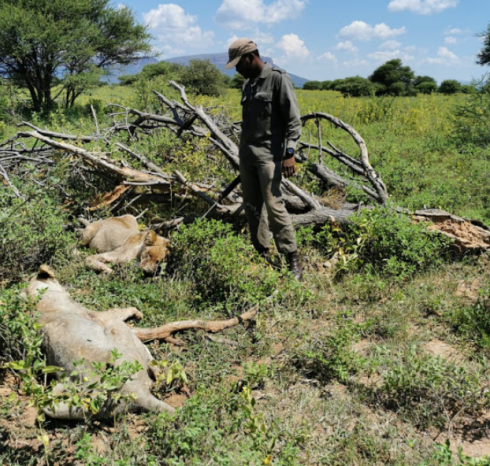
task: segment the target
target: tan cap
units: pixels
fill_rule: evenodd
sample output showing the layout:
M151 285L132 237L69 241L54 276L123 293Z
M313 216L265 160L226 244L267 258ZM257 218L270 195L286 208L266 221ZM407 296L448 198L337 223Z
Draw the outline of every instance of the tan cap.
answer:
M229 60L225 67L226 69L230 69L236 66L242 56L257 50L257 46L251 39L245 38L241 38L236 40L230 45L228 53L229 53Z

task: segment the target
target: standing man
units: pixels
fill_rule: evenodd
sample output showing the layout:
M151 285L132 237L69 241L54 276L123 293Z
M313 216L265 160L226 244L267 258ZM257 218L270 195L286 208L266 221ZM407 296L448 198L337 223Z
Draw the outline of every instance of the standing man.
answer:
M290 78L285 72L262 61L255 43L251 39L242 38L233 42L229 48L229 60L225 67L229 69L233 67L246 79L242 91L242 128L239 147L240 173L244 202L253 245L266 260L270 260L269 246L270 242L269 223L278 251L287 257L289 269L298 281L302 276L302 268L295 237L295 233L280 190L282 175L289 177L295 173L295 149L301 134L301 125L298 105Z

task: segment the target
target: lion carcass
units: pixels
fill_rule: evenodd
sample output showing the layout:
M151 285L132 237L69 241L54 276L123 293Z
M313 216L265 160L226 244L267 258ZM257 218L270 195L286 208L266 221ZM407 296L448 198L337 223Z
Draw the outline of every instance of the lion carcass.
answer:
M85 262L88 267L96 271L112 273L112 270L105 264L110 263L123 263L138 259L141 269L147 274L155 274L160 264L166 258L170 241L151 230L140 232L135 216L129 215L119 216L91 223L84 219L79 219L86 227L81 233L81 244L95 250L99 253L86 258Z
M37 296L40 290L45 290L35 308L40 314L43 336L43 347L49 364L63 368L69 375L76 369L83 377L84 372L89 372L94 362L103 362L108 363L111 359L111 352L115 349L122 355L117 361L139 362L143 368L131 377L120 389L121 395L130 395L128 402L124 396L118 405L108 400L96 416L100 418L109 417L119 412L141 409L152 411L175 411L172 407L154 397L150 391L153 381L149 373L153 371L151 354L131 329L123 321L131 317L142 317L141 313L134 307L123 309L113 309L103 312L95 312L88 309L72 300L69 294L56 279L52 270L46 266L41 266L39 274L31 279L25 292L26 296ZM64 419L84 419L89 413L80 408L74 408L65 403L60 403L52 410L46 409L45 413L53 418ZM64 391L61 382L54 388L57 393ZM84 365L75 367L74 362L82 360Z

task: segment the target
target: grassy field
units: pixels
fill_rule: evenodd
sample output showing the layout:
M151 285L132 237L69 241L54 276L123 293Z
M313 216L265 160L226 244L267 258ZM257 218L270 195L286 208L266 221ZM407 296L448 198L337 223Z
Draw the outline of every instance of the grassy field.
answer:
M196 222L172 233L173 253L164 273L148 280L132 265L116 267L110 278L86 270L83 261L90 252L78 249L76 235L68 226L110 182L89 173L90 186L81 184L71 158L60 156L57 166L49 171L26 163L21 176L11 178L25 200L14 197L10 188L0 185L0 362L26 360L24 370L0 369L0 464L11 465L333 465L488 465L490 416L488 358L490 354L490 261L489 254L454 256L446 242L387 208L364 213L349 226L298 230L298 239L305 262L305 279L298 285L286 272L281 256L273 254L274 268L265 265L253 251L243 221L230 225L217 221ZM144 313L143 327L189 318L223 319L261 303L256 322L224 331L225 342L209 340L204 333L191 331L180 334L186 347L155 343L148 345L154 357L178 369L174 381L156 386L156 395L179 408L176 414L126 414L107 422L36 421L37 407L50 400L45 388L33 304L20 299L19 290L41 262L50 264L75 300L95 310L134 306ZM352 125L365 138L373 167L381 174L394 205L409 208L436 207L490 224L490 143L483 141L488 122L460 110L473 108L471 97L434 95L405 98L346 98L333 91L299 91L297 95L302 114L312 111L329 113ZM111 118L103 107L109 102L141 109L159 110L148 88L103 87L82 98L74 110L53 112L50 116L6 114L0 128L2 140L14 135L21 118L48 129L86 135L95 131L88 105L96 106L101 127L109 127ZM133 141L134 150L147 155L167 173L179 168L188 179L209 181L217 175L230 181L235 175L207 141L181 140L162 132ZM230 119L239 120L239 93L230 89L223 98L191 98L205 107L225 106ZM182 207L177 203L150 206L140 222L148 223L151 215L169 219ZM356 148L347 136L326 124L321 132L338 146L354 154ZM302 167L295 182L311 191L321 193L319 184ZM303 140L316 141L316 129L307 125L303 130ZM206 207L195 201L185 211L203 213ZM347 192L346 199L361 200L359 193ZM108 212L92 212L103 218Z

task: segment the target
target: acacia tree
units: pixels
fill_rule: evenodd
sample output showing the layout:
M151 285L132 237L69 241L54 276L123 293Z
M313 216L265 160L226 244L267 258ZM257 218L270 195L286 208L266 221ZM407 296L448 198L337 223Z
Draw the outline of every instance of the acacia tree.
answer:
M217 96L221 95L225 84L225 75L212 63L208 60L194 59L190 61L188 66L184 67L180 79L182 83L192 92L202 95Z
M489 65L490 63L490 24L489 24L486 31L478 35L483 38L483 48L477 56L478 57L477 64L484 65Z
M35 111L51 106L56 98L63 94L66 107L73 106L75 100L84 89L98 82L105 69L116 64L126 65L136 60L140 53L150 51L149 41L150 37L144 26L136 24L134 13L128 8L117 9L108 5L110 0L0 0L0 76L12 79L15 83L28 89Z
M393 59L378 67L368 79L372 82L378 84L377 94L384 94L403 95L411 92L412 82L414 78L414 74L410 67L402 65L401 59Z

